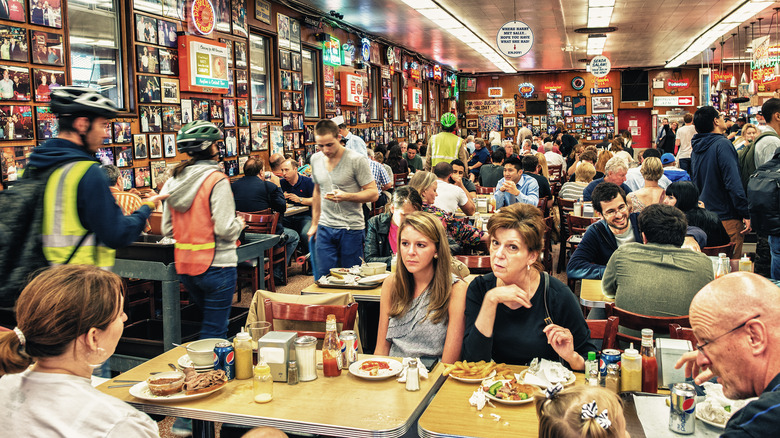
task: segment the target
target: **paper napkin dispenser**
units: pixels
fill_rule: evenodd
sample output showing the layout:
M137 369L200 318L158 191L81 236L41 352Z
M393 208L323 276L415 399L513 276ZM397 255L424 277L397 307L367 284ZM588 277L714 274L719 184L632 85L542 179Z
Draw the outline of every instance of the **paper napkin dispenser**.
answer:
M283 382L287 382L287 365L289 360L293 360L294 350L293 343L297 336L296 332L271 331L258 340L258 352L269 366L274 381Z
M681 339L656 338L656 357L658 365L658 388L668 388L669 384L684 382L686 381L684 367L675 370L674 366L682 355L693 350L690 341Z

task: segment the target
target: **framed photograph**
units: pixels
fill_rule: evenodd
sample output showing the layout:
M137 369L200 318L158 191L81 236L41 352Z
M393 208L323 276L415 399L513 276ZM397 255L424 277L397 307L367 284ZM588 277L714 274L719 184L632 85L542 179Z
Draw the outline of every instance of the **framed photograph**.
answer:
M591 114L608 113L613 113L613 96L591 96Z
M226 33L231 33L231 0L211 0L215 11L215 30Z
M180 99L179 92L179 79L167 78L161 78L160 82L162 90L162 99L161 99L163 103L179 103Z
M113 140L113 128L112 123L108 122L105 126L104 133L103 142L102 142L104 145L111 144Z
M65 85L65 73L61 71L37 69L33 69L34 84L35 90L35 101L40 102L50 102L50 93L57 87Z
M142 133L159 132L161 131L162 123L162 116L160 111L160 107L154 106L141 105L139 108L139 116L140 128Z
M287 111L291 111L292 109L292 93L287 91L283 91L282 93L281 91L281 104L282 110Z
M233 41L228 39L220 38L219 41L226 44L227 54L227 63L228 67L234 67L233 56Z
M301 48L301 34L300 23L297 19L289 18L290 40L290 49L295 52L300 52Z
M181 20L185 20L185 14L186 0L163 0L163 15Z
M147 134L133 134L133 138L134 156L135 159L144 159L148 158Z
M241 36L246 37L248 36L248 32L246 12L246 4L245 0L233 0L232 9L232 28L233 34Z
M280 69L286 70L290 70L291 68L291 53L288 51L284 50L280 50L279 53L279 61Z
M182 120L182 124L190 123L193 119L193 111L192 100L188 99L181 99Z
M515 117L510 117L504 116L503 119L503 125L505 128L508 127L515 127L516 125L516 121Z
M209 104L209 100L203 99L192 99L193 111L192 120L202 120L209 121L209 110L210 106Z
M163 20L159 19L158 22L158 45L171 48L176 48L178 36L177 35L177 25L175 22Z
M162 113L162 131L177 131L182 128L181 117L181 107L177 105L175 106L165 106L161 107Z
M210 113L209 115L210 119L223 119L224 115L224 111L222 105L222 101L216 100L211 102L210 109Z
M302 58L300 53L294 52L291 55L291 69L294 71L301 71L302 69Z
M235 80L235 71L234 69L230 69L228 73L228 91L222 95L225 97L235 97L235 88L234 84Z
M157 49L159 54L159 73L161 74L178 76L178 53L176 50L159 48L161 49Z
M292 79L291 72L285 71L281 71L280 74L281 79L280 84L281 89L284 90L291 90L292 88L292 83L291 85Z
M238 151L239 155L249 155L251 151L250 140L250 133L249 128L240 128L237 130L238 136Z
M99 148L96 153L96 157L101 163L101 165L115 165L114 156L114 150L110 147L106 148Z
M223 117L224 123L226 127L236 127L236 112L235 101L231 99L223 99Z
M247 68L247 47L245 42L234 41L233 45L235 50L235 64L236 68L245 69Z
M149 46L136 45L136 57L137 71L140 73L160 73L158 52L157 48Z
M126 144L131 143L131 122L113 122L113 139L115 144Z
M32 62L38 64L64 66L64 61L62 56L63 40L63 36L59 34L34 30L30 30L30 42L32 54Z
M277 24L278 48L290 49L290 36L289 17L283 14L277 13Z
M271 3L265 0L255 0L255 18L260 21L266 24L271 25Z
M158 161L150 161L151 173L151 186L154 188L158 187L159 183L162 179L167 169L167 163L163 160Z
M466 122L466 127L469 129L476 129L478 126L478 120L476 119L467 119Z
M116 167L131 167L133 164L133 152L131 146L122 146L120 147L116 147L115 149Z
M30 85L29 69L25 67L18 67L14 66L0 65L1 76L0 83L0 100L29 101L31 96Z
M151 187L151 173L149 167L137 167L133 170L135 170L135 188L146 187Z
M55 28L62 28L62 19L61 0L30 0L30 24ZM7 2L10 8L11 2Z
M157 36L158 26L157 19L143 15L137 14L135 16L135 23L136 27L135 30L136 34L135 38L138 42L154 44L158 44L158 40Z
M0 19L5 20L15 21L25 23L26 19L25 2L22 0L7 0L7 2L3 2L0 8Z
M140 103L161 103L161 97L160 78L154 76L138 75L139 90L138 90Z
M4 46L7 40L8 50L0 50L0 60L8 61L29 62L29 53L27 39L27 30L19 27L4 25L0 25L0 39L3 43Z
M149 148L149 159L155 159L162 158L163 154L162 147L162 141L161 134L151 134L148 136Z
M245 100L236 100L237 112L237 126L242 127L248 127L249 123L248 102Z
M123 190L131 190L134 186L134 173L132 168L127 169L120 169L120 176L123 183ZM118 165L117 165L117 167L123 167ZM120 161L117 159L117 163ZM132 166L132 163L129 165Z
M261 151L268 150L268 122L250 122L251 147L251 151Z
M248 89L247 72L244 70L235 70L236 78L236 97L241 98L248 98Z
M44 139L50 139L56 137L58 134L58 124L57 117L51 111L50 106L36 106L36 115L37 137L39 140Z
M175 138L176 140L176 134L163 134L164 154L165 158L175 158L177 153L176 143Z
M293 98L293 110L296 111L302 112L303 110L303 97L302 93L294 93L292 94Z
M297 91L302 91L303 87L302 75L298 72L294 72L291 74L292 90Z
M232 157L238 155L238 147L236 133L236 129L226 129L224 131L226 154L227 157Z

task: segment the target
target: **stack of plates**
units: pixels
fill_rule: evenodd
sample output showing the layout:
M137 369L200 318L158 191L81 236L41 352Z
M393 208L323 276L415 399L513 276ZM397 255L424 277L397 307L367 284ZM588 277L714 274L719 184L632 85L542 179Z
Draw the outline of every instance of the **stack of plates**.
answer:
M196 371L200 373L209 371L214 369L213 364L209 365L201 366L197 366L193 364L193 363L187 354L185 354L178 359L178 364L182 369L188 367L193 367Z

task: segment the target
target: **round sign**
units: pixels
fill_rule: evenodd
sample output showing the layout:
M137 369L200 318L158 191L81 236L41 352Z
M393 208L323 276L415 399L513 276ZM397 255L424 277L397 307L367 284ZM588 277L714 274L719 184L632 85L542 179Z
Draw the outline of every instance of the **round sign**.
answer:
M362 42L362 47L361 54L364 62L369 62L370 58L370 40L363 38L361 42Z
M394 65L396 60L395 59L395 53L392 47L388 47L386 55L387 55L387 61L389 65Z
M600 55L593 58L590 63L590 73L599 78L605 77L610 71L611 67L611 63L608 58L602 55Z
M519 84L518 89L519 92L523 98L529 98L533 96L534 90L534 86L530 83L525 82L527 83L523 83Z
M571 85L573 89L578 91L583 89L585 85L585 81L582 77L578 76L577 76L572 79L571 84Z
M209 0L196 0L192 2L191 11L193 19L193 23L198 32L204 35L207 35L213 32L215 25L215 10L212 4Z
M498 31L496 39L498 48L504 55L515 58L521 57L527 53L532 47L534 40L534 36L532 31L526 23L519 21L510 21L503 25Z

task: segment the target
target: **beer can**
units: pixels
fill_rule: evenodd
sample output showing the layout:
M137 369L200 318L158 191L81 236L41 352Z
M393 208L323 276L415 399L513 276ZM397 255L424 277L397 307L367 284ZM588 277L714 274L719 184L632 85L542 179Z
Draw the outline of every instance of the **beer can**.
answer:
M607 349L602 351L600 356L599 363L600 378L601 386L604 386L604 382L607 374L607 369L608 365L612 364L616 364L620 365L621 358L621 354L619 350L613 349Z
M695 429L695 424L696 392L694 386L688 383L677 383L672 386L670 397L670 405L669 428L673 433L690 435L694 433Z
M342 360L342 369L348 369L350 365L358 360L358 345L356 331L346 330L341 332L340 336L339 336Z
M231 343L226 341L215 344L214 351L214 370L224 370L228 380L233 380L235 376L235 358L234 349Z

